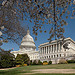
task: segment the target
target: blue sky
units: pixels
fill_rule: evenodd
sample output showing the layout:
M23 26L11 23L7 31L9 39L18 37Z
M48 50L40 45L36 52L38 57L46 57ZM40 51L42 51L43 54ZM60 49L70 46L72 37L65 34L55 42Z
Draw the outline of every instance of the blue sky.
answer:
M69 23L67 24L69 25L65 26L65 31L64 36L67 37L65 38L70 37L75 41L75 19L70 19L69 17L66 21ZM44 25L46 26L42 29L46 29L47 31L47 33L42 32L44 33L42 33L38 32L37 41L35 41L36 49L37 50L38 50L38 46L43 43L48 42L48 40L47 40L49 37L49 33L48 32L50 28L49 29L49 25ZM6 43L5 42L2 46L3 49L8 50L14 48L14 50L17 50L15 51L19 50L19 46L17 44L10 42ZM33 23L31 23L23 21L21 24L25 25L26 24L30 26L29 29L30 29L30 33L33 38L35 38L35 35L32 34L32 29Z
M65 26L64 25L65 31L64 35L66 38L69 37L73 39L75 42L75 18L73 19L69 18L72 16L70 14L68 20L67 18L66 20L68 24L69 25ZM49 36L50 25L43 25L45 26L41 29L45 30L46 28L47 32L48 33L41 32L43 33L38 32L37 41L35 41L36 49L37 50L38 50L38 46L43 43L48 42L48 40L46 40L50 37ZM6 43L4 43L1 47L6 50L8 50L14 48L14 50L19 50L19 46L17 44L10 42ZM36 36L32 34L32 28L34 24L32 23L34 22L30 23L29 21L22 21L21 24L24 25L28 25L30 30L30 33L34 40L35 37ZM69 8L70 12L72 9L70 6ZM64 17L63 15L63 19L65 19Z

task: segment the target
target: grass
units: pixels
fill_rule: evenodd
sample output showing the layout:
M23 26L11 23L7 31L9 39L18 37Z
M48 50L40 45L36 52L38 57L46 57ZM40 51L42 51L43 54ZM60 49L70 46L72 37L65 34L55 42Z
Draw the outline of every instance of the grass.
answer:
M59 74L61 73L57 74L51 74L43 73L40 73L36 74L31 74L34 75L75 75L75 74Z
M36 65L32 66L18 67L13 69L7 70L0 70L0 75L27 75L24 73L32 73L31 69L32 70L39 69L75 69L75 64L56 64L52 65ZM40 73L42 74L31 74L34 75L75 75L75 74L44 74Z

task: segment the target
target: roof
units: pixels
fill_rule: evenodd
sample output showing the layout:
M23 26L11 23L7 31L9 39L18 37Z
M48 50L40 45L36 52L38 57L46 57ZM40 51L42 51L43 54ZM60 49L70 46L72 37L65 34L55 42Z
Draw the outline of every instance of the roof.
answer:
M51 41L51 43L47 42L39 45L39 47L50 44L55 43L59 40L62 40L62 38L60 39ZM64 39L65 40L69 40L75 44L75 41L73 40L69 37Z

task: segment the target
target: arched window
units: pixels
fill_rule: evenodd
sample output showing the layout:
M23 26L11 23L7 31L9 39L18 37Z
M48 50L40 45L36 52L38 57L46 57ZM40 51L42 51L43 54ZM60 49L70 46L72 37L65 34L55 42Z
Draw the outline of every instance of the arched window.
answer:
M58 58L58 53L57 56Z
M61 58L61 53L60 56Z
M55 54L54 57L55 59Z
M53 55L51 55L51 58L53 58Z

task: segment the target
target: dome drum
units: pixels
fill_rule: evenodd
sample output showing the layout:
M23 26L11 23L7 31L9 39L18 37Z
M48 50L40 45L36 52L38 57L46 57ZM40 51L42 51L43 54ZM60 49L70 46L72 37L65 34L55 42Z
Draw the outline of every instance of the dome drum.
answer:
M23 46L31 46L35 47L35 44L31 42L24 42L20 44Z
M36 50L36 46L25 46L21 45L20 47L21 49L24 48L28 47L31 48L35 48Z
M22 42L20 43L27 42L33 42L31 43L36 44L32 41L28 41L22 40Z

